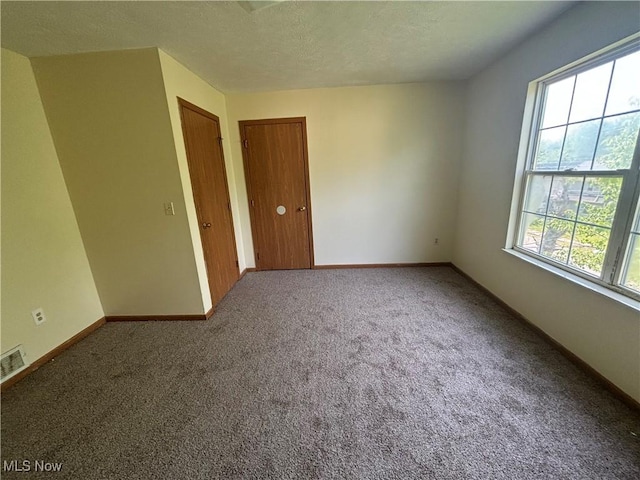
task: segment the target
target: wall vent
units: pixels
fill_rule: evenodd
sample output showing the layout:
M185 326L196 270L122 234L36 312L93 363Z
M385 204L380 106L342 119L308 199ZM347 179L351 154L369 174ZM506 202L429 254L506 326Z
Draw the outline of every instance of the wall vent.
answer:
M1 383L15 375L29 366L26 358L26 354L22 345L19 345L5 353L0 357Z

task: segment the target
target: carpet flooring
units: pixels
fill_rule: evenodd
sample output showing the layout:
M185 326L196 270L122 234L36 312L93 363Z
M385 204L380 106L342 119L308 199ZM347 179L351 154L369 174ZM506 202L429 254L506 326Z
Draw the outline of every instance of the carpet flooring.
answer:
M415 268L260 272L247 274L223 300L208 322L109 323L13 387L2 396L2 461L30 460L31 473L4 472L2 478L139 479L215 479L219 478L274 479L640 479L640 426L640 414L625 406L518 320L450 268ZM34 473L35 460L63 463L60 473Z

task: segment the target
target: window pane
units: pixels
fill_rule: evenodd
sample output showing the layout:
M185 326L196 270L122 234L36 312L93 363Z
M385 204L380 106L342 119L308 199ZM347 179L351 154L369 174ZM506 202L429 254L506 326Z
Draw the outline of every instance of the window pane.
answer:
M567 263L571 239L575 223L571 221L562 220L554 218L547 218L544 229L540 253L543 255L565 264Z
M609 115L621 113L640 108L640 51L638 51L616 60L605 114Z
M575 90L571 107L570 122L576 122L601 117L603 114L611 73L613 62L609 63L587 71L578 75L576 81Z
M585 182L581 198L578 216L578 220L584 222L598 225L606 227L611 227L614 217L622 184L622 178L602 177L604 178L587 178Z
M635 291L640 292L640 234L632 234L630 241L630 245L629 256L625 272L622 279L622 285Z
M542 128L561 125L567 123L573 90L575 76L563 80L549 85L546 89L546 97L542 124Z
M583 183L584 177L574 177L554 176L552 184L547 215L569 219L575 219L578 204Z
M534 165L534 169L539 170L557 170L559 164L566 128L565 126L547 129L540 132L537 150Z
M593 275L602 283L616 281L618 286L633 289L640 295L640 202L635 213L629 210L638 203L636 183L640 181L634 154L640 151L640 47L634 41L631 53L631 42L595 60L607 62L599 64L585 62L538 84L534 125L529 141L534 145L527 159L516 243L521 251L543 257L551 263L558 263L583 276ZM615 258L620 251L625 258Z
M593 275L600 276L610 235L610 229L577 224L572 245L571 252L570 265L578 268Z
M564 170L571 168L581 170L586 170L590 169L594 155L595 148L598 137L601 119L570 125L567 129L567 133L562 154L561 163L559 169Z
M529 177L525 199L524 210L533 213L545 214L549 197L549 193L552 181L552 177L548 175L533 175Z
M640 114L639 112L604 119L596 153L593 169L625 169L630 167L640 127Z
M540 248L540 241L542 236L542 232L544 224L544 216L525 213L522 217L521 222L519 240L518 245L537 254Z

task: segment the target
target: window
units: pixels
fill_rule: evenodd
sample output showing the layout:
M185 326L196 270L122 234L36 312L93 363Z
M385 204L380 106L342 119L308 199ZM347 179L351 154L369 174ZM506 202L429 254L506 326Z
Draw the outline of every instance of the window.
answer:
M640 41L636 40L595 58L537 82L536 98L518 218L513 249L527 254L635 298L640 298L640 211L638 205L640 166Z

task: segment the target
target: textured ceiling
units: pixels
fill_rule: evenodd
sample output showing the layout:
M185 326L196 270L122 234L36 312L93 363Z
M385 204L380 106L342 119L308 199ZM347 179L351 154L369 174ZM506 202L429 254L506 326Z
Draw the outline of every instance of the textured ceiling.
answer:
M468 78L570 6L573 2L516 1L512 2L305 2L287 1L253 11L246 8L248 2L153 2L139 1L117 2L17 2L1 1L2 46L30 57L158 46L223 92L257 91Z

